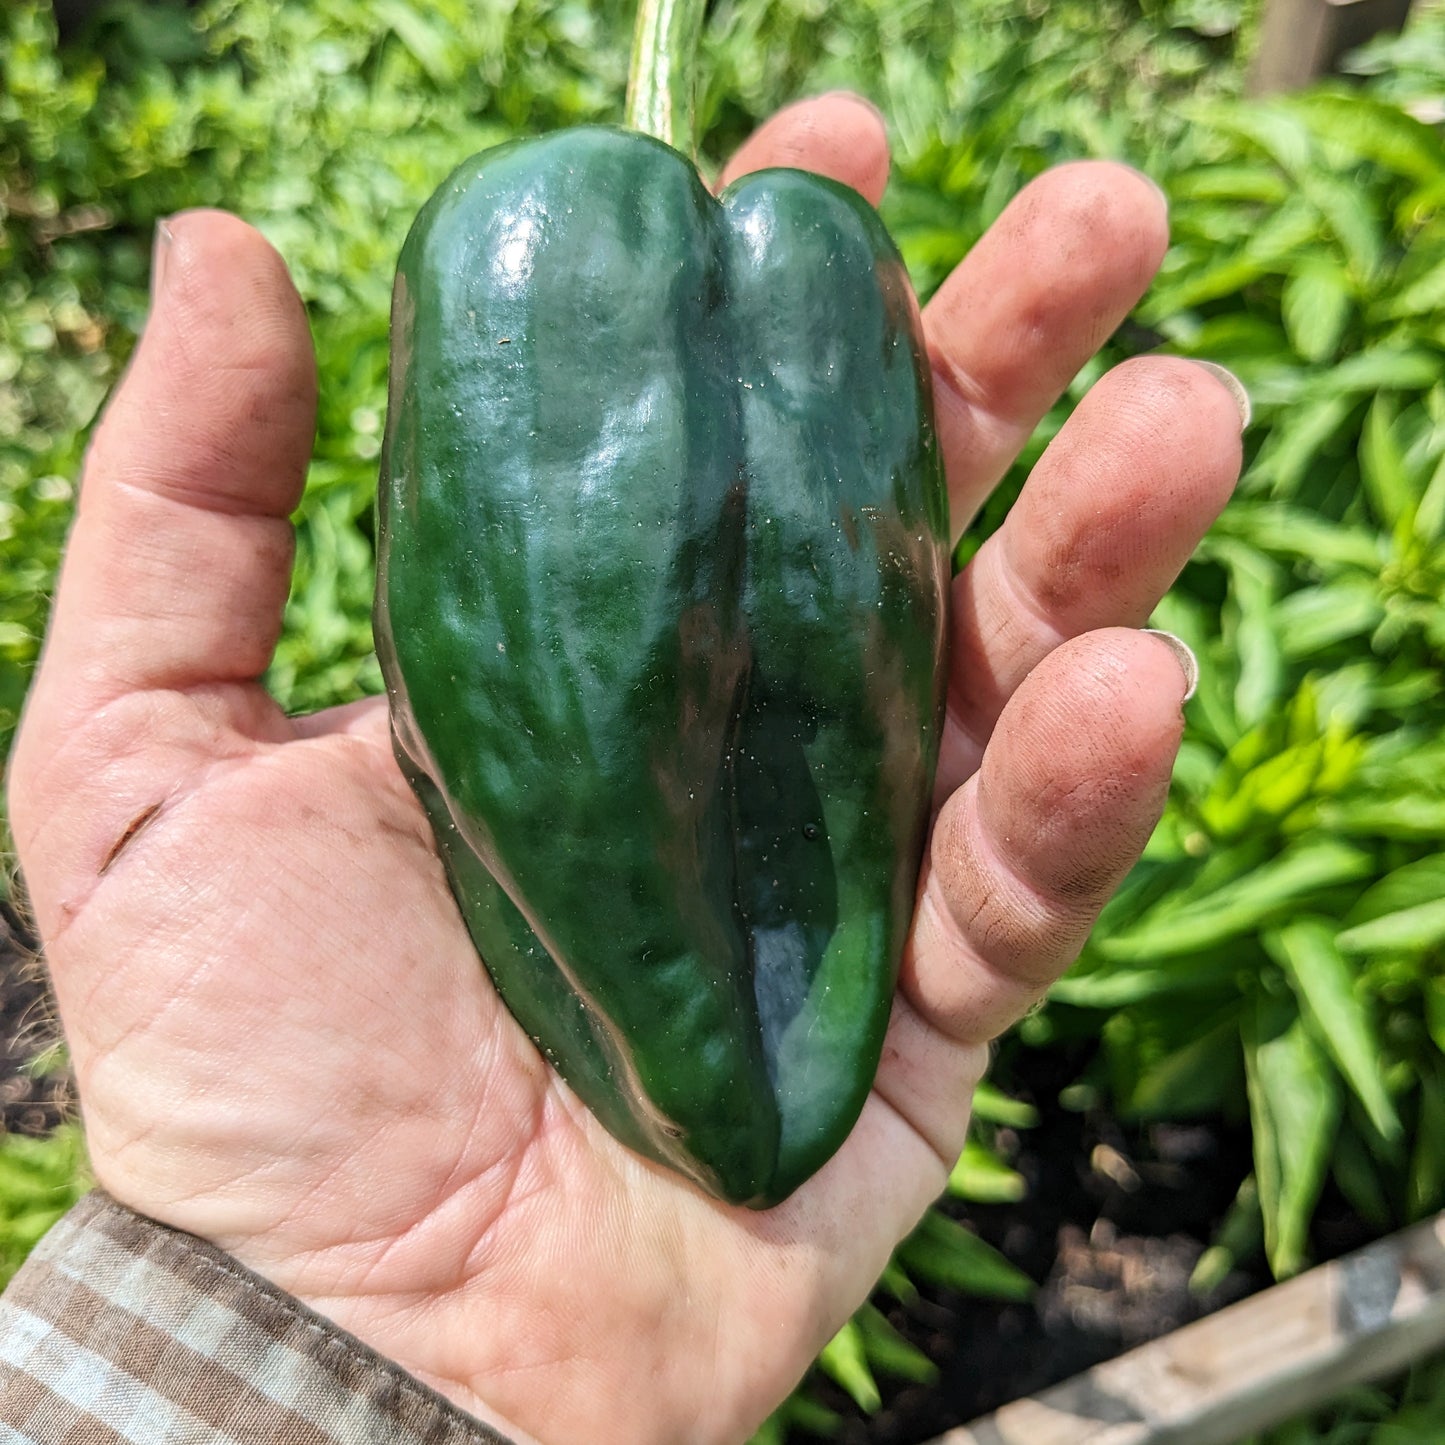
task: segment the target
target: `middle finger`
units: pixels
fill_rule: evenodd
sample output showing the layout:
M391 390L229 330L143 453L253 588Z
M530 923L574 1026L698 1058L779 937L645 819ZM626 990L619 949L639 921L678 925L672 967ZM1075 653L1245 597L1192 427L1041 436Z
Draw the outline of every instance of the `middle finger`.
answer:
M953 533L957 537L1010 465L1043 415L1143 295L1163 257L1168 239L1167 205L1160 189L1140 172L1114 162L1074 162L1045 172L1022 190L938 290L924 312L924 328L932 362L937 425L948 477Z
M936 797L945 798L976 770L985 744L1006 702L1033 668L1060 642L1103 627L1141 627L1191 555L1200 538L1227 501L1240 470L1244 401L1215 369L1176 357L1132 360L1111 371L1092 388L1043 455L1003 524L953 582L947 719L941 746Z

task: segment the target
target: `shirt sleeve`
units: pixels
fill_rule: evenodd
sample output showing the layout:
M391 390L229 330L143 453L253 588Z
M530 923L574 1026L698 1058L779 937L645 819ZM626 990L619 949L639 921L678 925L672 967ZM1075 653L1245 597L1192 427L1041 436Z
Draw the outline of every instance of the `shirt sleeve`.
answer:
M457 1409L441 1395L211 1245L145 1218L98 1191L87 1196L46 1235L0 1298L0 1445L382 1445L510 1445L504 1436Z

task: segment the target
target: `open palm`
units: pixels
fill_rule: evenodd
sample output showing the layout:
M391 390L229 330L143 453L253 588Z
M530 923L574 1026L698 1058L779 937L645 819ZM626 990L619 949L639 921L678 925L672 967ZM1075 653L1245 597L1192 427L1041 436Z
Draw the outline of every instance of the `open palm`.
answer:
M869 1106L840 1154L781 1207L761 1214L725 1206L612 1142L549 1069L497 999L462 927L420 810L394 765L381 701L288 720L261 688L290 579L291 526L314 428L315 377L304 313L279 259L256 233L223 213L189 213L164 228L147 332L93 444L44 659L29 704L10 779L13 825L72 1049L97 1179L126 1205L214 1242L514 1438L551 1444L739 1441L780 1400L939 1190L959 1147L988 1044L1065 968L1158 817L1178 736L1185 678L1169 646L1137 630L1227 495L1238 467L1240 415L1229 387L1198 365L1160 358L1122 366L1099 382L1041 462L1009 520L953 586L952 680L933 838L883 1061ZM1164 202L1134 171L1103 164L1065 167L1030 185L941 291L926 316L956 526L973 514L1048 406L1145 289L1166 245ZM826 172L877 200L887 173L886 140L871 109L837 95L786 110L743 147L729 174L780 163Z

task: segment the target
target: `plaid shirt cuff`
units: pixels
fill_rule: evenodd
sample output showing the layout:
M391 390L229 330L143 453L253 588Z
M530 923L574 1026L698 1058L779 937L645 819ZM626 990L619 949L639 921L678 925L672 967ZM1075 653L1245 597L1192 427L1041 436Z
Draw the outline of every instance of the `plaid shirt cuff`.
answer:
M509 1445L503 1436L458 1410L433 1390L206 1242L147 1220L98 1191L86 1197L47 1234L0 1299L0 1445L395 1445Z

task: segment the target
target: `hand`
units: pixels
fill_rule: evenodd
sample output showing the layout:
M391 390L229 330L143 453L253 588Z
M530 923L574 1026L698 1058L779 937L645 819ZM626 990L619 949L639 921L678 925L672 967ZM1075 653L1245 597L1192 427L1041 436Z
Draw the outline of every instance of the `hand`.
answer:
M279 258L253 230L221 213L186 213L162 232L147 330L92 447L43 663L31 694L10 782L13 825L71 1045L97 1180L133 1209L211 1240L514 1438L552 1444L740 1441L783 1396L941 1188L963 1142L969 1097L992 1040L1065 969L1158 819L1178 738L1185 677L1168 645L1138 630L1229 493L1240 461L1240 416L1228 387L1202 367L1164 357L1127 363L1098 382L1044 457L1006 523L954 585L950 701L932 843L883 1062L868 1107L841 1153L782 1207L762 1214L724 1206L614 1144L548 1069L489 987L450 896L422 814L394 765L381 700L288 720L259 684L279 630L314 419L315 376L304 313ZM926 311L956 527L972 515L1052 401L1145 289L1166 247L1166 206L1149 182L1121 165L1079 163L1028 186ZM728 174L784 163L827 172L878 201L888 169L885 137L871 109L836 95L785 110L746 144Z

